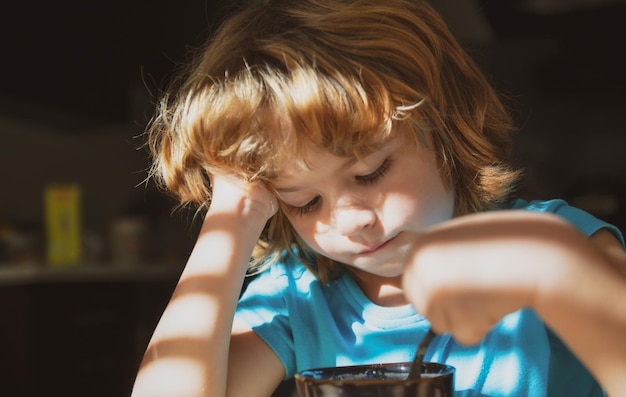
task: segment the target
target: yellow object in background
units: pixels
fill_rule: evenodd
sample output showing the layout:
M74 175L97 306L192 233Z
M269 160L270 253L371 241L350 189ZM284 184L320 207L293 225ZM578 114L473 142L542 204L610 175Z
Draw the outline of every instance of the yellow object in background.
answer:
M52 185L47 187L45 191L45 209L47 244L47 259L49 264L54 267L60 267L78 265L81 260L82 250L81 227L81 194L79 186L68 184L70 185Z

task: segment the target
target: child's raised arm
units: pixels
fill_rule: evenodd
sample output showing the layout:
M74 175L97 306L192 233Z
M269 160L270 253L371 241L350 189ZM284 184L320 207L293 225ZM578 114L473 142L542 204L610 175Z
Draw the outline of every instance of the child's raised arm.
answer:
M477 343L504 315L525 307L531 307L592 372L610 396L623 396L626 389L626 304L626 253L615 237L605 230L598 231L588 239L569 224L553 215L511 211L496 211L461 217L438 226L422 235L417 235L413 251L409 256L403 281L405 292L414 306L430 320L435 330L452 334L459 342L470 344Z
M158 324L147 349L133 389L133 397L162 396L182 397L238 395L234 390L227 390L227 382L241 387L243 378L254 383L257 390L272 389L281 379L283 370L279 361L258 337L250 334L236 338L248 347L270 355L270 366L257 365L267 371L262 379L254 379L253 374L235 373L246 369L245 364L237 365L236 361L251 358L235 345L229 366L229 349L233 317L246 269L254 247L267 220L275 213L277 206L276 198L261 185L249 185L236 176L213 177L213 198L196 243L171 299ZM243 388L239 396L247 391Z

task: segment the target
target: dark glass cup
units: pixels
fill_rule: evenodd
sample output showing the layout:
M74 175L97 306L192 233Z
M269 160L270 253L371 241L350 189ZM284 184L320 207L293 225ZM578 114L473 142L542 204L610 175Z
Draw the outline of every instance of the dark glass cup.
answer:
M385 397L389 396L398 397L452 397L454 388L454 376L455 368L444 364L428 362L423 363L421 379L407 379L411 364L410 362L402 363L378 364L320 368L305 370L295 374L295 381L299 397Z

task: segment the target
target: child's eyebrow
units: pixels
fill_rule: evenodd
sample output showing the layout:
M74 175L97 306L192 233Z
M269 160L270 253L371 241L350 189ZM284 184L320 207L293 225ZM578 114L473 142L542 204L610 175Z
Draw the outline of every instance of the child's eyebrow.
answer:
M292 193L304 189L301 187L290 187L288 188L276 188L276 191L279 193Z
M356 157L351 157L347 159L338 167L337 171L342 170L344 170L350 167L359 161L360 160ZM297 186L293 186L295 187L285 187L281 188L279 187L275 187L275 190L279 193L292 193L301 190L302 190L306 187Z

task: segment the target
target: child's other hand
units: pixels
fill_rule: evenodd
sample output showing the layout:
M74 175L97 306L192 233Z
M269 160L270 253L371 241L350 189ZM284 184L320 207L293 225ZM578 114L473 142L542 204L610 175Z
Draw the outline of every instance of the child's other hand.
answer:
M210 210L215 210L236 211L245 216L259 216L266 220L273 216L276 212L278 208L277 198L261 183L251 183L246 180L242 176L234 174L216 174L214 173L210 175L213 194Z
M576 245L584 247L586 239L568 224L552 215L513 211L496 211L456 218L418 235L408 256L403 281L405 294L416 310L429 319L435 331L442 333L451 333L456 340L464 344L478 343L489 330L505 315L525 307L534 307L551 288L562 280L575 267L577 250Z

